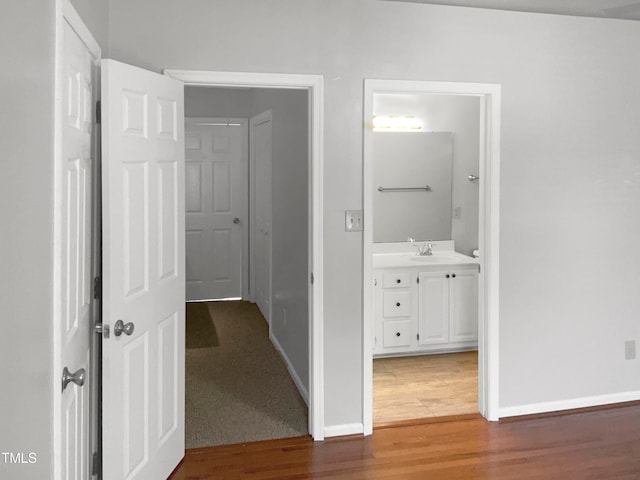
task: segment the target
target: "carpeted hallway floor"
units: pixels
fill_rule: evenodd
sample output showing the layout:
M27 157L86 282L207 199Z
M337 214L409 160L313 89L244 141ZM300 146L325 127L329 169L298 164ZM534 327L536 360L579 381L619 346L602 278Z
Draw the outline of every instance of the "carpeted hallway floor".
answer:
M307 408L291 378L284 363L268 338L268 326L255 304L242 301L207 303L214 324L219 346L186 349L186 448L193 448L308 435Z

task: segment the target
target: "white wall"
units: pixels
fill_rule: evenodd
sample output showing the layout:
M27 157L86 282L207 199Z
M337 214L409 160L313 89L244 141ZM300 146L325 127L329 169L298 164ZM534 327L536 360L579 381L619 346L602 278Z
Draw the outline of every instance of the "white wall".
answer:
M460 216L451 218L451 239L455 240L455 245L458 252L469 255L478 248L479 182L469 182L467 178L469 174L478 175L479 161L480 102L478 97L464 96L420 94L421 95L397 94L377 94L374 99L374 113L380 115L390 115L395 114L412 115L423 120L423 131L453 132L453 161L452 204L453 208L459 207Z
M51 408L54 396L52 363L53 301L52 292L53 266L52 231L53 167L54 56L54 2L26 1L12 3L0 17L0 55L5 65L0 80L0 204L0 355L0 452L36 453L37 463L10 465L0 455L0 478L22 479L49 478L53 463Z
M272 309L271 332L282 349L304 389L309 389L309 363L308 266L308 157L308 105L307 92L303 90L269 89L253 89L247 90L216 88L186 87L185 92L185 111L188 116L232 117L251 117L268 110L272 110L272 200L273 206L272 229Z
M303 90L255 89L252 94L253 115L272 109L272 115L272 297L271 333L282 347L303 387L309 391L309 300L308 296L309 280L308 257L309 192L308 109L308 93Z
M69 0L91 32L95 39L100 44L103 58L108 58L108 45L109 1L83 0Z
M249 89L239 89L196 87L185 87L185 115L197 117L211 117L213 116L224 117L250 118L253 114L252 103L252 91Z
M623 361L623 340L640 338L639 268L640 140L635 126L640 122L640 60L640 24L633 22L363 0L278 0L255 2L248 0L194 0L188 5L168 0L111 0L109 46L112 57L156 70L169 68L311 73L324 75L326 83L324 247L325 251L325 376L326 424L330 426L361 422L362 248L360 235L344 232L344 210L362 206L362 78L393 78L500 83L502 87L501 262L500 313L500 406L509 407L541 402L640 391L640 361Z

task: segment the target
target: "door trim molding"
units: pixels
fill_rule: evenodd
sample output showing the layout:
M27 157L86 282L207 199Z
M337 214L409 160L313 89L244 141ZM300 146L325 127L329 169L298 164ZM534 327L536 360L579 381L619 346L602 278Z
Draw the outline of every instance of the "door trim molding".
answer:
M500 126L501 86L496 84L364 79L363 151L364 155L363 178L363 202L364 216L363 239L363 410L364 435L370 435L373 429L373 324L373 282L367 280L373 278L373 168L371 164L372 142L373 95L377 93L394 93L464 95L476 96L481 99L479 174L480 178L479 211L479 242L481 270L479 276L479 317L478 354L479 380L478 391L479 411L487 420L495 421L499 419L499 233L500 167Z
M257 185L255 151L253 144L255 128L268 122L272 122L272 110L270 109L253 116L248 119L249 155L249 195L250 200L249 213L249 222L250 226L249 231L255 233L250 235L250 252L256 252L256 239L257 235L256 218L256 187ZM250 293L249 297L251 301L257 304L256 286L256 262L250 262ZM272 302L269 300L269 308L266 312L262 312L268 325L270 337L272 337L271 333L271 308ZM268 258L270 273L273 262L272 248L270 248ZM272 286L270 281L268 287L268 293L270 297L272 293ZM272 226L272 207L271 210L270 222ZM272 198L272 185L270 185L270 195ZM271 168L273 164L271 157ZM271 201L271 208L274 202Z
M310 200L309 205L309 248L310 256L308 269L313 273L315 281L309 284L309 315L311 324L309 331L309 430L314 440L324 440L324 372L323 291L323 239L322 235L323 209L324 100L324 77L319 75L266 73L185 70L164 70L164 74L191 86L208 86L301 89L309 91L309 160L310 164L309 175Z
M51 388L53 393L52 432L53 459L52 457L52 476L53 480L62 480L62 420L61 416L62 398L60 391L60 376L63 368L62 361L62 338L60 332L63 323L61 294L63 282L62 247L62 213L60 210L62 190L63 140L63 121L64 115L63 96L65 80L64 75L64 26L67 22L87 47L92 56L97 73L101 56L101 48L69 0L55 0L54 92L55 100L54 105L53 130L54 134L53 143L54 160L53 171L53 190L54 194L53 207L53 276L52 280L53 300L52 337ZM98 80L93 84L96 91L95 100L99 99ZM94 141L93 150L97 153L95 128L93 136ZM88 455L85 460L89 463L91 451L87 451ZM89 382L88 389L94 382ZM94 434L89 431L88 436ZM97 368L92 364L92 369ZM92 266L94 260L92 254Z

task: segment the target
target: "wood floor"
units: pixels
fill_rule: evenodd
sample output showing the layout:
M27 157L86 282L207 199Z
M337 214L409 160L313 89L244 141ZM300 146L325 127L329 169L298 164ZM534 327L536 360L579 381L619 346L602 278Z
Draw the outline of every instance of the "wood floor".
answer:
M486 480L640 480L640 405L593 412L518 421L511 423L492 423L480 418L469 420L380 429L375 430L371 437L356 436L330 439L323 442L314 442L308 437L260 442L187 451L187 456L169 479L175 480L236 479L259 480L309 479Z
M373 416L374 426L384 425L391 422L456 415L478 413L478 380L477 351L436 355L429 355L374 359L373 376Z

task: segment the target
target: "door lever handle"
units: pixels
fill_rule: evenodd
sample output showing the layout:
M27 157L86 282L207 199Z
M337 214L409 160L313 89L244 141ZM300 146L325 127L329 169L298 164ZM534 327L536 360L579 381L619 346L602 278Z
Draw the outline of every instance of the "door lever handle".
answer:
M125 324L122 320L118 320L114 325L113 333L117 338L123 333L129 336L134 332L135 327L133 323L134 322L130 322Z
M72 382L81 387L84 385L86 372L84 368L82 368L77 371L73 373L69 372L68 368L64 366L62 377L62 391L64 392L68 384Z

